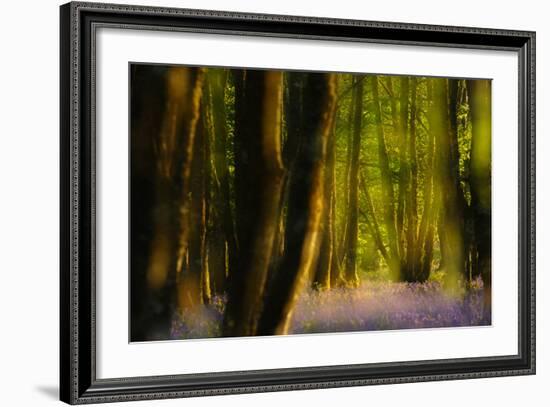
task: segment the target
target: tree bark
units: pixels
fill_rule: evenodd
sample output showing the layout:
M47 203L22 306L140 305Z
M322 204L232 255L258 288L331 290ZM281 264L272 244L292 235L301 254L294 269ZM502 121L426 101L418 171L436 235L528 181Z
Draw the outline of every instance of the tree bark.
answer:
M281 123L282 73L277 71L264 71L246 70L240 80L236 94L235 152L236 156L235 180L237 189L237 228L239 239L239 256L237 269L231 274L227 308L223 325L224 336L244 336L255 335L258 321L262 308L262 299L277 229L279 224L279 200L282 190L284 173L281 148Z
M172 67L166 72L166 105L160 131L154 147L157 159L156 186L156 202L153 219L153 238L151 243L147 273L147 281L151 290L162 294L163 299L162 312L159 316L164 334L168 334L172 315L177 307L176 282L178 273L182 271L188 248L190 201L190 177L193 148L200 108L200 103L202 92L203 70L196 68Z
M178 310L181 315L201 304L209 298L209 280L207 274L206 241L207 210L206 185L206 157L207 153L205 120L204 109L197 127L194 143L189 183L190 187L190 201L189 210L193 221L188 223L187 267L183 268L177 275Z
M460 157L459 146L458 123L458 110L459 96L458 92L459 84L459 80L455 79L448 79L449 106L450 140L450 164L452 184L456 191L455 195L456 201L457 220L460 228L463 251L462 259L464 263L461 268L462 275L468 281L469 275L466 260L469 254L469 247L466 236L466 214L467 204L461 184L460 179Z
M212 182L215 188L216 202L215 209L216 217L213 222L216 234L222 234L216 238L213 246L218 255L209 263L215 265L215 269L211 267L210 271L213 293L222 294L226 289L226 279L235 265L237 253L234 219L231 207L230 180L227 152L229 148L227 137L227 116L225 102L225 92L227 84L228 72L220 69L209 69L207 78L209 95L209 106L211 114L212 128L212 160L213 166Z
M323 190L324 198L323 213L321 226L322 230L322 240L318 263L313 284L314 288L323 289L329 289L331 286L331 275L333 266L334 246L335 245L334 238L335 196L334 192L335 174L335 136L336 120L333 120L333 125L330 136L327 141L327 156L324 180L324 186Z
M130 308L131 313L130 334L132 341L142 341L164 337L170 326L171 310L172 303L165 298L163 288L151 289L148 279L151 252L154 240L159 232L165 233L167 224L157 209L162 202L157 199L166 196L159 189L163 177L157 164L158 157L157 150L153 146L158 145L164 117L166 113L165 105L168 87L166 83L166 69L151 70L148 66L131 65L131 100L130 147L131 151L130 204L130 221L132 229L130 236L131 303ZM159 337L155 338L154 332L158 332Z
M410 183L407 196L407 226L406 239L407 243L406 262L405 280L410 281L418 281L419 257L419 251L417 239L417 228L418 224L417 201L418 175L416 140L417 135L416 132L417 88L417 79L413 76L410 80L411 98L409 128L408 153L410 174L409 177Z
M477 249L477 269L483 279L485 295L484 299L486 307L490 307L491 303L491 82L487 80L469 80L468 85L469 100L472 128L472 142L470 168L470 182L472 198L472 207L475 219L475 242Z
M371 83L374 106L374 112L376 132L378 147L378 153L381 176L382 188L382 193L384 208L384 216L388 237L388 242L390 257L390 273L395 279L400 273L400 253L398 245L395 212L395 206L393 186L390 167L382 121L378 87L378 77L372 76Z
M350 187L350 179L351 165L353 153L353 144L354 122L355 114L357 87L359 86L363 87L365 77L357 79L354 75L350 75L350 79L351 83L350 90L352 92L348 112L348 122L346 146L347 146L346 157L346 163L343 184L342 204L341 207L345 209L342 214L339 243L336 259L338 264L334 278L334 285L342 286L346 284L345 275L345 271L348 242L349 213Z
M367 211L365 214L365 218L371 225L371 234L375 242L380 253L389 267L390 265L389 261L390 261L388 253L382 239L380 230L371 196L365 181L365 178L361 172L360 174L360 185L366 200L367 204ZM369 221L369 215L373 219Z
M346 236L345 240L346 244L345 263L345 280L347 285L354 287L358 286L359 282L357 271L357 252L358 230L358 205L359 159L361 144L363 105L363 81L359 81L355 86L353 92L354 115L349 174L347 185L349 193L348 197L347 218Z
M409 77L402 76L400 79L400 107L399 156L399 175L398 194L397 205L396 228L396 232L399 245L400 257L404 259L405 247L403 229L404 225L405 207L405 202L408 184L409 170L407 159L407 136L409 109Z
M434 136L431 128L427 135L428 141L426 156L426 165L424 173L423 200L423 209L417 237L417 245L419 249L419 264L418 281L426 281L430 275L433 256L434 223L437 223L434 214L438 214L438 209L435 202L438 198L434 192L434 173L437 167L434 163L434 158L436 154L435 149ZM432 92L430 83L428 83L428 100L431 100Z
M454 173L452 157L451 142L452 137L449 113L449 103L447 79L435 78L433 87L434 97L432 119L440 162L437 171L442 203L440 210L439 229L441 250L445 273L445 284L451 291L459 288L459 282L463 275L464 263L464 242L461 209L458 204L457 190L453 180Z
M287 224L285 241L288 243L280 266L272 281L266 296L265 308L260 323L259 334L287 334L293 310L299 296L312 278L316 265L321 238L319 231L324 204L323 195L327 141L330 135L335 114L336 89L335 76L330 74L309 74L304 89L304 128L304 141L300 146L297 159L290 180Z

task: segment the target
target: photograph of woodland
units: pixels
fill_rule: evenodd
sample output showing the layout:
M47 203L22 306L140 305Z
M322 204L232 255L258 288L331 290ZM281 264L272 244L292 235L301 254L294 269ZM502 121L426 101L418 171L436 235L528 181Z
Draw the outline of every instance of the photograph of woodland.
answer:
M130 341L140 341L472 326L491 325L491 79L476 79L270 70L140 64L130 64Z

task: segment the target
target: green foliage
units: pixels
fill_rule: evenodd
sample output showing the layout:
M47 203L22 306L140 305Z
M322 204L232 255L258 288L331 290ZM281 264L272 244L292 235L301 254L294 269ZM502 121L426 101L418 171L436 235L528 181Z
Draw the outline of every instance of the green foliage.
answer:
M415 131L416 193L417 210L416 215L420 220L424 213L428 200L432 200L438 186L433 187L430 196L425 196L426 186L433 181L437 151L430 151L430 122L429 115L434 101L430 89L433 85L433 78L417 77L415 91L416 113L413 119L411 110L412 90L408 92L405 133L400 121L403 98L400 77L379 75L378 79L379 89L378 100L375 100L369 86L364 86L360 158L360 173L371 196L374 213L370 213L365 194L359 192L358 263L360 271L371 272L387 267L373 236L373 228L368 226L369 218L378 218L380 239L387 248L388 244L388 225L380 219L387 206L391 204L396 212L399 204L397 200L401 193L409 193L410 185L405 185L404 192L400 191L400 174L404 166L410 180L410 169L412 161L408 148L411 119L416 121ZM348 181L353 111L352 98L354 86L361 80L365 85L373 76L365 75L338 74L338 102L334 129L336 210L335 217L335 228L338 239L335 250L341 250L347 217ZM458 178L465 201L469 206L471 200L469 183L472 134L466 80L460 80L458 86L457 111ZM225 84L225 100L227 123L227 155L230 177L234 175L235 87L235 75L238 70L228 70L228 79ZM375 102L380 104L381 124L385 139L392 186L396 202L387 202L382 192L383 175L381 169L376 133ZM441 258L437 233L434 237L433 259ZM220 75L222 68L210 68L207 75ZM437 229L438 216L431 216L430 225ZM286 137L286 114L283 118L283 142ZM407 233L406 214L402 233ZM289 81L285 79L285 93ZM404 148L406 154L400 154Z

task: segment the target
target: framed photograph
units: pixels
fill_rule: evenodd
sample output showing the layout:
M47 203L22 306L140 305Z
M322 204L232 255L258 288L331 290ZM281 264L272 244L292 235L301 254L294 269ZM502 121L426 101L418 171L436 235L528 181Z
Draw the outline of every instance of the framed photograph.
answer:
M73 404L487 377L535 374L535 32L487 29L73 2L61 6L61 273L60 278L61 400Z

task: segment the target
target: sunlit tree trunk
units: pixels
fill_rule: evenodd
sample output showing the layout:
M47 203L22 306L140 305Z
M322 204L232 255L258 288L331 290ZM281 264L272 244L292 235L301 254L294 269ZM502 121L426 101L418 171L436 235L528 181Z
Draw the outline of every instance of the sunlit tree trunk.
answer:
M176 308L176 275L182 271L188 250L190 203L190 175L196 129L200 114L200 103L202 92L203 70L195 68L173 67L166 72L166 105L161 127L154 146L157 156L156 203L154 213L153 239L151 244L147 274L148 284L151 290L163 293L163 315L159 315L159 319L165 321L165 330L169 329L171 317Z
M491 303L491 82L487 80L474 80L468 82L469 101L472 126L472 140L470 170L470 181L472 200L472 207L475 219L475 241L477 248L477 269L483 279L485 295L485 304L488 308Z
M219 69L209 69L207 77L209 96L209 107L212 127L211 140L212 150L211 154L212 168L212 183L214 187L216 202L212 209L215 214L212 224L214 234L211 246L217 255L212 254L210 264L211 287L213 292L220 294L226 290L226 279L235 265L237 253L234 218L231 208L229 165L227 155L229 148L227 137L227 118L225 102L225 93L227 85L228 75L227 71Z
M433 92L434 96L432 121L434 134L436 138L437 148L439 154L440 164L437 170L442 203L440 209L439 230L441 251L445 274L445 283L448 289L453 290L458 288L459 282L463 275L464 261L464 246L461 210L458 205L457 189L453 181L453 173L451 151L451 140L452 136L450 128L448 88L446 79L437 78L433 80Z
M438 166L434 163L436 154L433 132L430 130L427 135L428 139L426 154L426 165L424 173L423 200L424 203L422 215L418 231L417 240L419 268L417 278L418 281L426 281L430 275L433 255L434 224L437 218L433 215L438 213L438 209L436 201L438 197L434 190L434 173ZM431 83L432 82L428 81L428 101L430 101L432 96Z
M335 188L334 184L335 180L335 124L336 120L333 120L333 127L327 142L327 155L324 179L325 179L323 191L324 197L323 213L321 225L322 231L322 240L317 268L313 283L314 287L320 289L327 289L331 287L331 275L333 263L334 247L334 229L335 194Z
M207 180L206 161L207 151L205 125L206 118L203 114L198 124L194 142L190 176L190 216L193 221L189 221L187 264L178 274L177 278L178 304L178 310L181 315L208 300L210 295L209 291L208 264L206 254L207 196L206 184Z
M211 166L211 147L209 143L208 134L204 127L202 138L203 147L202 168L203 173L202 182L202 215L200 228L201 232L201 254L202 258L201 277L201 283L202 299L204 303L210 303L212 295L210 270L209 267L209 261L208 238L209 240L208 228L210 221L210 209L212 204L211 199L211 179L212 175Z
M396 231L400 252L400 258L404 259L405 247L404 236L403 232L405 209L405 202L407 190L409 174L409 169L407 159L407 135L409 111L409 77L402 76L400 79L400 97L399 142L399 179L397 204L396 227ZM400 267L405 265L400 265Z
M344 278L343 267L345 240L345 229L347 221L347 216L345 208L347 208L347 190L344 186L344 193L341 197L337 191L337 174L335 162L330 165L332 165L331 205L330 217L332 249L333 251L331 260L330 277L330 288L342 287L345 283ZM334 154L334 160L336 160L336 140L337 133L336 120L338 116L338 105L335 109L334 126L333 134L335 140L331 141L332 154ZM347 184L347 175L349 172L349 162L350 154L349 137L347 137L348 154L347 154L344 178L344 184ZM351 131L352 107L350 106L350 113L348 119L348 129ZM343 216L338 223L337 212L343 212Z
M290 180L285 251L281 264L270 285L266 297L265 307L260 324L259 334L287 334L294 307L299 296L311 281L315 270L321 241L320 228L324 202L324 177L327 143L332 130L335 113L336 91L336 77L330 74L309 74L304 87L304 114L304 126L303 141L300 145L295 165Z
M337 209L336 202L337 202L336 195L336 173L335 166L333 166L333 172L332 177L333 181L331 187L331 198L330 203L331 205L329 223L329 232L331 235L330 239L332 248L331 264L330 269L330 288L338 287L342 280L341 266L338 255L338 240L336 224L336 213Z
M200 109L203 86L204 73L204 69L174 68L182 76L174 86L184 90L183 98L175 101L176 105L180 107L184 112L183 128L180 130L175 144L175 156L174 165L175 183L179 188L178 229L176 270L178 273L182 271L184 260L187 255L189 241L190 205L190 178L197 125L200 117ZM185 103L185 101L190 101L190 103Z
M465 279L468 280L469 276L466 264L466 260L468 256L469 248L466 243L465 228L465 218L467 203L464 196L464 192L461 185L460 178L460 157L459 146L458 123L458 110L459 96L458 92L459 84L459 80L455 79L448 79L448 86L449 109L450 137L450 166L452 185L456 191L455 195L456 203L456 214L459 225L461 236L463 251L462 260L464 263L461 267L461 271Z
M385 78L386 87L390 101L391 112L393 131L398 139L401 128L400 130L399 112L397 106L397 102L393 85L393 80L391 76Z
M246 336L255 334L258 320L262 307L262 300L279 220L279 199L283 185L283 167L281 145L281 121L282 73L277 71L262 71L251 70L243 72L236 94L235 152L236 156L235 180L237 189L237 227L239 250L239 261L237 269L230 275L230 283L226 314L223 327L225 336Z
M361 189L365 197L367 205L367 212L364 213L364 217L368 224L371 232L371 235L375 241L377 247L381 255L389 266L389 255L384 244L382 237L375 210L369 190L366 184L365 179L362 172L360 174L360 183Z
M378 78L374 75L371 79L371 85L373 97L375 123L378 149L378 153L382 186L382 194L384 209L384 218L388 237L389 255L390 262L389 266L392 277L395 278L400 275L400 255L398 245L396 225L394 196L393 185L386 143L382 121L380 104L378 86Z
M477 272L477 250L475 242L475 222L471 200L470 171L472 138L470 136L468 144L469 152L462 158L464 171L464 177L458 179L463 193L464 234L465 264L464 276L470 282ZM471 129L470 122L470 113L468 105L468 101L467 80L459 80L457 86L457 105L467 109L468 114L460 113L457 114L457 138L462 131L462 143L467 140L468 129Z
M285 244L285 232L287 217L287 205L289 190L289 176L293 171L302 137L304 126L304 85L307 74L303 72L286 72L284 75L284 83L283 116L283 120L285 124L285 129L283 149L283 162L285 169L283 181L283 192L279 200L279 205L280 221L275 243L276 251L271 265L271 269L270 273L274 273L279 266L284 252Z
M417 93L417 79L413 76L410 80L411 98L409 128L408 151L410 173L409 177L410 183L407 196L407 223L406 240L407 244L405 280L410 281L417 281L418 277L419 259L419 250L416 239L418 222L417 205L418 173L416 141L416 127Z
M341 218L340 236L339 241L337 255L337 265L333 278L333 286L342 286L346 284L345 268L347 260L346 259L348 252L348 242L349 232L348 234L350 212L349 211L349 205L351 189L349 183L352 164L352 159L354 150L353 145L354 123L356 104L357 86L363 86L364 78L357 79L351 74L350 79L351 84L350 91L352 92L349 105L346 138L346 144L347 148L343 184L343 192L340 207L344 208Z
M206 145L208 149L208 157L205 163L205 169L208 173L207 190L208 195L206 235L206 247L205 251L209 281L209 290L212 295L223 294L226 270L226 242L222 225L223 221L220 208L223 204L218 179L218 172L216 166L216 148L217 140L216 129L214 123L214 114L212 106L212 91L211 76L217 71L209 70L206 71L202 102L202 114L204 125L205 136Z
M347 216L345 256L345 276L346 284L354 287L358 285L359 281L357 270L357 252L358 230L358 198L359 176L359 161L361 145L363 106L363 81L359 81L355 85L353 92L354 113L349 176L347 183L347 187L349 192L348 197Z

